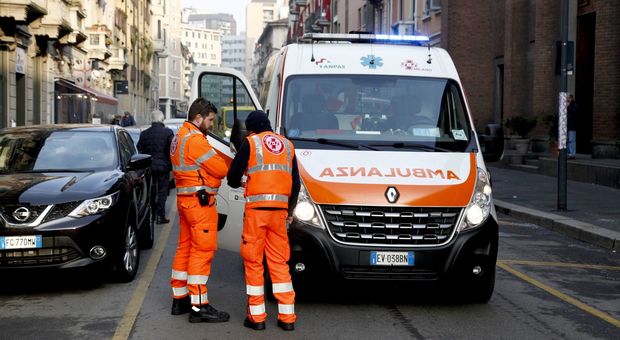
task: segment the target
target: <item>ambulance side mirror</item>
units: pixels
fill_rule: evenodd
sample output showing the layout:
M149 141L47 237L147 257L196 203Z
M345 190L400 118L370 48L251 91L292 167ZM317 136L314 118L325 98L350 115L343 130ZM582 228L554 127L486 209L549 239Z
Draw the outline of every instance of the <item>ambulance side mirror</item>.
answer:
M503 130L500 124L487 124L484 134L479 134L479 140L481 147L484 159L488 162L494 162L499 161L503 157L504 145L504 137Z

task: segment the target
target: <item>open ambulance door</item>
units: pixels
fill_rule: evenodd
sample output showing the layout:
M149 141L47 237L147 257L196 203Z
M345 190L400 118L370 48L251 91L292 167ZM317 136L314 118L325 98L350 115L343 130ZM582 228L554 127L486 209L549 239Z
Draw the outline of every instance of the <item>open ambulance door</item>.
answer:
M209 132L208 139L210 143L229 164L233 159L235 150L239 147L241 142L245 137L245 130L244 119L237 119L237 108L250 106L256 109L261 109L259 102L248 81L241 73L233 69L212 67L198 67L194 72L192 84L192 101L199 97L207 99L218 108L218 115L214 128ZM245 201L243 188L234 189L228 186L225 177L218 191L217 200L217 208L219 216L219 223L225 225L218 233L218 248L239 252ZM226 128L222 121L220 108L225 106L234 108L224 113L230 116L226 120L234 119L232 131Z

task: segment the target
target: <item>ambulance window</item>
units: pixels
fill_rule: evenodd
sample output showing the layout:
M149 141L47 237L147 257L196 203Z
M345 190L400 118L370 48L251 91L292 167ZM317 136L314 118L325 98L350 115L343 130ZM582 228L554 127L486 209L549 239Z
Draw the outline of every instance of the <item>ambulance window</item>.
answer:
M448 133L456 140L462 139L465 135L469 140L469 130L467 122L467 118L462 97L457 87L454 83L449 83L449 89L447 94L448 98L449 114L449 129Z

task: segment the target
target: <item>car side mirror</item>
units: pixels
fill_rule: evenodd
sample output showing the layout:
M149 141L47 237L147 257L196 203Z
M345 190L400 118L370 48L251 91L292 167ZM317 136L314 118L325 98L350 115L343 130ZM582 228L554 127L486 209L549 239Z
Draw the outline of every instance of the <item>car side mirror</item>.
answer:
M152 159L151 155L145 154L136 154L132 155L129 163L127 166L127 170L141 170L150 167Z
M237 119L235 121L231 130L231 134L230 139L231 143L235 150L239 150L244 139L247 137L248 133L244 123Z
M504 137L503 130L500 124L488 124L485 128L485 133L479 135L479 139L484 159L489 162L494 162L499 161L503 157L504 147Z

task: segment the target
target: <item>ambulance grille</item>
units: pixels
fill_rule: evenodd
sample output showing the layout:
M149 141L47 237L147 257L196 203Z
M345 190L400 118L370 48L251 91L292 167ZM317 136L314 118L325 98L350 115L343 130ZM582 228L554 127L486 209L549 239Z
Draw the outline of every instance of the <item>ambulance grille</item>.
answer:
M325 205L319 205L326 221L331 236L337 241L350 244L387 245L399 246L420 245L440 245L448 242L453 234L457 222L463 208L384 207Z

